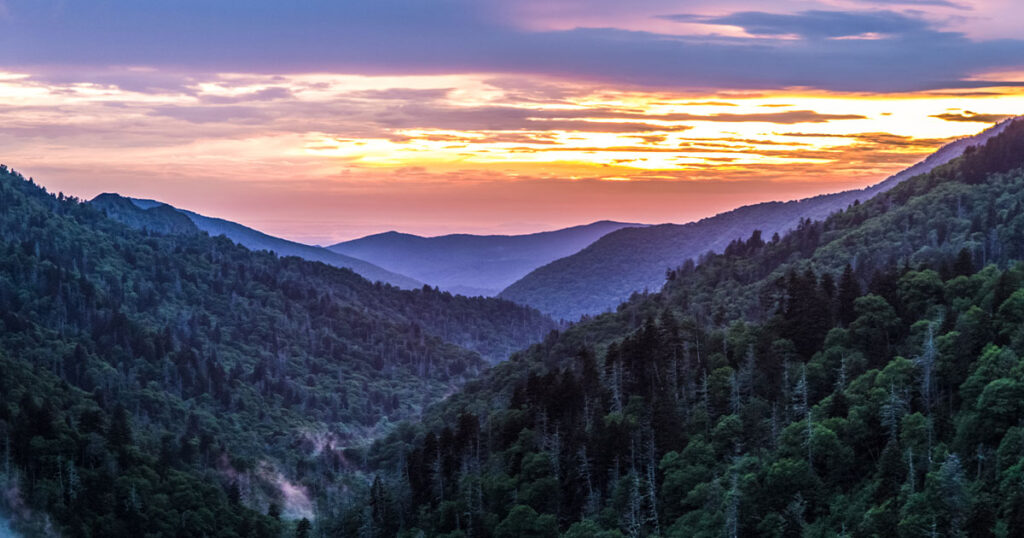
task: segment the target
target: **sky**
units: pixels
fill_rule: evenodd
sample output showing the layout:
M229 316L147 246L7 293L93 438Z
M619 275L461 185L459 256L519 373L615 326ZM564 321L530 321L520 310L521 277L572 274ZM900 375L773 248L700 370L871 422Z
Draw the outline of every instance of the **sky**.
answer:
M303 242L324 244L389 230L431 235L450 233L526 233L606 219L645 223L687 222L753 202L793 199L873 184L927 156L938 147L1024 110L1024 6L1017 0L473 0L276 1L0 0L0 160L53 190L89 199L102 191L155 199Z

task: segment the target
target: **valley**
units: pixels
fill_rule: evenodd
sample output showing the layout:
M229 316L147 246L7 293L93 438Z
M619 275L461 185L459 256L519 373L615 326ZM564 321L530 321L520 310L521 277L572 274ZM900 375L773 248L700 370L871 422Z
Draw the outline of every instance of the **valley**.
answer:
M164 1L0 0L0 538L1024 538L1024 33L1024 3L1007 0L631 0Z
M51 193L5 166L0 172L3 242L2 414L8 510L17 506L15 528L33 535L57 526L70 534L128 534L148 529L201 534L214 527L240 535L271 536L310 524L331 535L416 536L627 536L694 536L730 528L743 535L825 534L845 528L870 536L892 525L931 525L953 534L982 521L1009 530L1022 515L1015 488L1020 345L1024 187L1024 122L1012 122L976 149L818 220L802 217L794 230L768 238L760 231L668 271L662 290L634 295L616 310L566 326L508 301L372 283L349 270L241 246L223 236L211 237L179 211L108 195L88 203Z

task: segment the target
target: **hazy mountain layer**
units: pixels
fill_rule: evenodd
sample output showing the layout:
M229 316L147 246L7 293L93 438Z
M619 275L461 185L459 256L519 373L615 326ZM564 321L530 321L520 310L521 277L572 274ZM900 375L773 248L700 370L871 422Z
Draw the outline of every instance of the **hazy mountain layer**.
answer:
M746 206L689 224L666 224L641 228L629 228L608 234L576 254L555 261L535 270L500 293L500 297L535 307L557 319L575 320L584 315L609 311L637 291L660 289L665 280L666 270L709 252L721 252L732 240L748 237L754 229L761 230L765 238L793 229L804 219L821 219L858 201L863 202L913 176L930 171L958 156L968 147L983 143L1003 130L1008 123L1004 122L975 136L951 143L920 163L871 187L787 202L770 202Z
M556 259L573 254L604 235L619 229L641 225L607 221L546 232L516 236L459 234L433 237L425 237L395 232L388 232L341 243L328 247L332 251L363 259L392 271L411 276L430 285L461 294L492 296L533 270Z

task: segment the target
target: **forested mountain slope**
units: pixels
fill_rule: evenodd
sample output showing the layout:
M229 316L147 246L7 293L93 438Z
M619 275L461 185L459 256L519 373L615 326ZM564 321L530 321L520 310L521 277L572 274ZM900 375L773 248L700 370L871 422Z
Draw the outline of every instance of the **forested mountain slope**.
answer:
M156 204L144 209L136 205L132 200L113 193L103 193L91 200L90 204L104 212L108 217L136 229L163 234L181 234L188 235L200 233L200 229L184 214L165 204Z
M423 286L423 282L382 268L372 263L317 246L303 244L272 236L237 223L222 219L209 217L190 211L181 209L153 200L129 198L114 194L103 194L89 202L107 212L109 216L136 228L141 228L135 221L148 220L173 211L182 216L200 230L214 237L222 235L235 242L250 249L271 251L280 256L293 256L338 267L350 269L372 282L379 281L406 289L415 289ZM127 203L134 205L138 209L133 212ZM154 231L164 232L163 228Z
M408 275L441 289L463 294L493 296L531 271L554 260L573 254L605 235L619 229L641 225L607 221L599 222L552 231L521 235L483 235L457 234L433 237L425 237L395 232L388 232L341 243L328 247L332 251L363 259L396 272Z
M338 513L331 528L340 533L369 528L374 536L581 537L854 536L1024 536L1024 250L1024 121L1017 121L979 149L822 221L805 221L779 240L766 241L756 232L695 267L691 262L671 272L662 292L635 296L616 312L579 323L495 368L434 409L424 426L402 428L368 452L378 475L366 493L368 509Z
M660 289L665 280L666 269L678 266L688 259L696 259L708 252L720 252L734 239L747 237L757 228L767 238L793 229L806 219L819 220L858 201L865 201L911 177L931 170L962 154L966 148L981 144L1001 132L1009 124L1008 120L977 135L950 143L920 163L871 187L787 202L770 202L746 206L689 224L666 224L641 228L629 228L608 234L576 254L558 260L539 268L501 292L499 296L523 304L531 305L558 319L575 320L586 314L592 315L610 310L625 300L634 292Z
M197 233L165 235L132 229L109 218L89 204L50 193L0 165L0 486L0 513L5 507L17 528L28 535L55 533L72 536L278 536L282 525L273 514L283 512L287 518L314 517L320 503L344 498L345 446L388 431L395 421L412 417L485 367L483 356L493 360L537 340L555 325L536 311L496 299L469 299L427 289L408 291L369 282L349 270L246 249L226 239Z

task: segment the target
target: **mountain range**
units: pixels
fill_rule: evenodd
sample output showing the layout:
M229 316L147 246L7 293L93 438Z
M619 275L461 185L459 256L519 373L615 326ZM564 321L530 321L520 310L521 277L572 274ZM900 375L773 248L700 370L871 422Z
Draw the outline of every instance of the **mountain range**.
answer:
M271 251L280 256L294 256L352 270L372 282L380 281L405 289L414 289L427 285L464 296L494 296L533 270L557 259L572 255L606 234L628 227L645 226L640 224L603 221L551 231L520 235L484 235L460 234L426 237L392 231L368 236L324 247L304 244L273 236L228 220L206 216L155 200L125 197L112 193L103 193L90 202L124 223L162 233L190 233L205 232L212 236L222 235L250 249Z
M666 270L680 265L689 259L696 261L707 252L721 252L735 239L748 237L756 228L767 238L793 229L806 219L817 220L889 190L909 178L932 170L961 155L968 148L982 144L1003 131L1012 120L1006 120L977 135L952 142L919 163L871 187L787 202L769 202L746 206L688 224L666 224L622 229L605 235L581 251L538 268L502 291L498 296L534 307L558 319L575 320L584 315L593 315L613 309L635 292L658 290L665 281Z
M340 243L327 247L331 251L368 261L386 269L409 276L448 291L469 296L479 295L493 296L538 267L577 252L601 237L616 230L644 225L609 221L599 222L552 231L521 235L481 235L459 234L431 237L425 237L391 231Z

